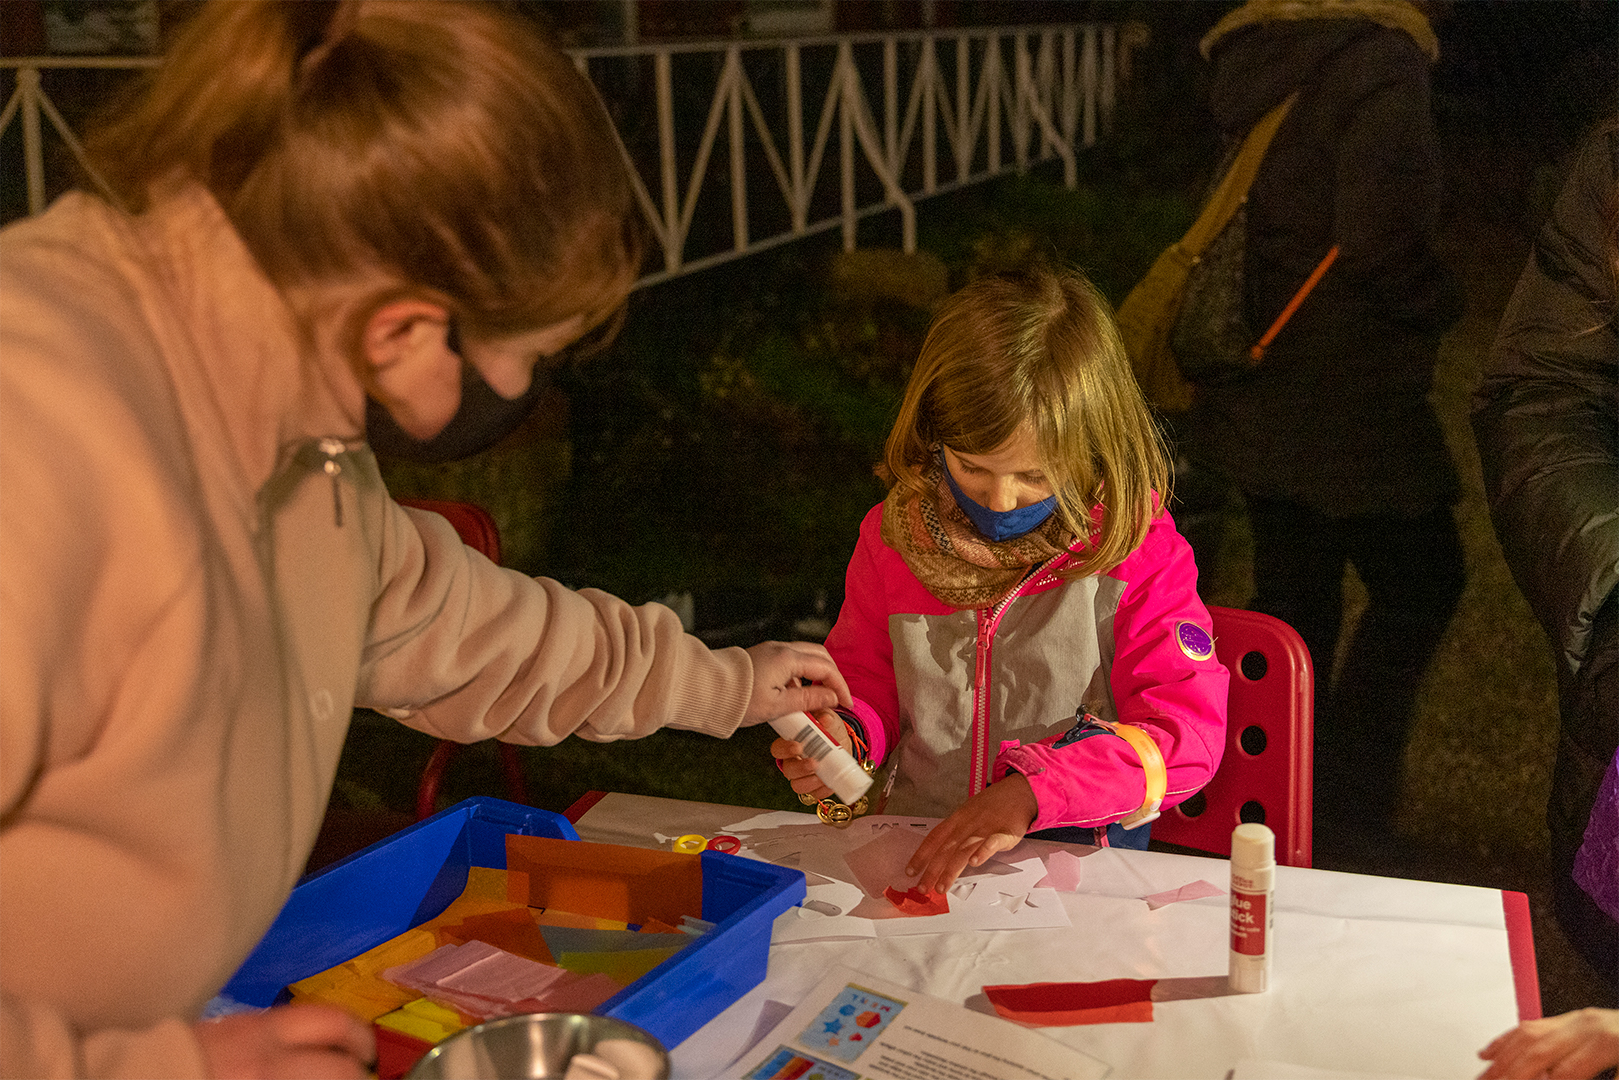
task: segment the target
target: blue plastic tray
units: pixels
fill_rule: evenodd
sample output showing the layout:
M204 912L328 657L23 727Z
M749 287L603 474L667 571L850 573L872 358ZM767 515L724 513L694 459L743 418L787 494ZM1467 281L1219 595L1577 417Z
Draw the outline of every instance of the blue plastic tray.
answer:
M350 959L440 914L464 890L470 866L505 868L505 836L512 833L576 840L579 834L558 814L492 798L471 798L449 808L305 879L296 888L268 933L223 990L223 996L246 1005L268 1006L283 998L284 987ZM605 1002L596 1012L637 1024L671 1049L764 979L774 918L807 896L802 872L708 850L701 854L703 877L702 918L717 926Z

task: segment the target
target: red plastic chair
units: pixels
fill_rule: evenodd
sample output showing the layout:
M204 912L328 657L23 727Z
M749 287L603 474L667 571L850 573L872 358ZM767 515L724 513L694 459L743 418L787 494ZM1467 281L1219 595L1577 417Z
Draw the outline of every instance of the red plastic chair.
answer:
M1228 856L1233 828L1243 822L1263 822L1276 833L1276 860L1283 865L1310 867L1312 856L1313 670L1307 647L1294 629L1274 617L1246 610L1210 607L1217 658L1231 671L1226 748L1219 769L1201 793L1163 813L1152 825L1152 840Z
M463 542L498 564L501 559L498 529L491 515L481 507L463 502L420 499L398 499L401 505L435 512L446 518L459 534ZM416 803L416 820L424 820L436 812L436 801L448 766L464 747L462 743L440 739L420 778ZM509 743L498 743L502 769L512 801L523 804L528 802L517 747Z

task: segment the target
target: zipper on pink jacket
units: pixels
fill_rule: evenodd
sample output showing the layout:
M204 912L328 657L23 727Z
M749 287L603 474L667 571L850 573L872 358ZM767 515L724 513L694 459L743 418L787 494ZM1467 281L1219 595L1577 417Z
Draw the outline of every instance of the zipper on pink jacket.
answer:
M1037 585L1042 585L1051 580L1050 570L1063 556L1058 555L1050 564L1031 573L1013 591L991 608L977 610L977 630L971 730L972 746L969 777L969 796L978 794L988 786L994 757L990 751L987 715L993 641L999 622L1012 601Z

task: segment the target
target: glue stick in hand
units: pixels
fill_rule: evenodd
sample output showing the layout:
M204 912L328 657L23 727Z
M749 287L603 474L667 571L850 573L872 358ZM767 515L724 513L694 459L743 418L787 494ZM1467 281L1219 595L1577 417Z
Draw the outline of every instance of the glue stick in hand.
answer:
M817 776L846 804L852 804L869 789L873 781L849 753L828 737L807 713L799 711L776 718L769 722L780 736L798 743L802 748L803 755L814 763Z
M1230 883L1230 926L1229 985L1233 991L1241 993L1263 992L1268 989L1273 948L1274 833L1266 825L1246 822L1236 827L1232 837Z

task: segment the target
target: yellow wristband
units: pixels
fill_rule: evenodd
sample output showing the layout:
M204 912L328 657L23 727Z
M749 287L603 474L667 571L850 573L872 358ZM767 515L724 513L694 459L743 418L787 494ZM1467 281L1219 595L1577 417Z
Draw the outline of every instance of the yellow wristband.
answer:
M1096 723L1123 739L1135 749L1144 772L1145 792L1142 806L1119 822L1123 828L1132 829L1160 817L1160 809L1167 792L1167 770L1159 747L1146 731L1137 726L1098 719Z

